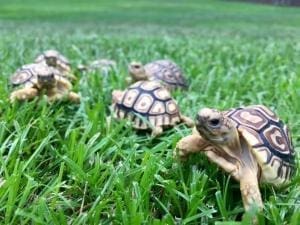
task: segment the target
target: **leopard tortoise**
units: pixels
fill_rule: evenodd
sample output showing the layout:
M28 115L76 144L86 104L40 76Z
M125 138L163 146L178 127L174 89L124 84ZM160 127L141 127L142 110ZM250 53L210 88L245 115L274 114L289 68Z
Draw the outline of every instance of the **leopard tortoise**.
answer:
M288 128L271 110L264 106L260 105L255 105L251 106L236 108L221 112L214 109L204 108L198 112L196 120L196 129L192 135L185 137L178 142L175 153L184 159L190 153L203 151L209 159L234 177L240 184L240 188L244 206L247 211L253 203L261 209L263 205L259 188L259 183L264 182L272 184L276 186L288 182L291 178L295 170L295 166L294 162L295 154Z
M72 80L76 80L77 78L72 74L71 69L70 61L62 54L59 51L51 49L45 51L36 57L35 62L36 63L38 64L43 63L49 66L50 67L57 68L55 69L59 70L62 75L67 77L67 78Z
M131 62L128 67L129 73L131 77L127 81L131 80L134 82L142 80L153 80L160 81L167 89L171 90L179 88L180 89L186 89L188 86L187 80L186 80L182 71L177 64L170 60L157 60L143 65L139 62Z
M64 77L63 77L59 71L55 69L44 64L28 64L24 65L13 74L10 79L11 83L16 89L11 93L10 98L11 102L27 100L31 100L37 96L40 96L44 94L47 95L49 101L52 101L62 99L66 97L70 100L74 102L79 102L80 100L79 95L71 91L72 86L70 82Z
M152 136L156 136L162 133L164 128L173 126L178 123L182 122L189 126L193 126L194 124L193 120L181 114L179 110L179 107L166 88L162 86L159 82L151 81L140 81L131 85L124 91L115 90L112 94L113 96L113 105L114 117L120 119L126 118L133 121L133 127L140 130L152 129Z
M117 64L114 60L106 59L99 59L91 62L87 65L83 65L83 64L78 65L77 69L82 72L100 72L105 76L107 76L111 71L115 71L117 66Z

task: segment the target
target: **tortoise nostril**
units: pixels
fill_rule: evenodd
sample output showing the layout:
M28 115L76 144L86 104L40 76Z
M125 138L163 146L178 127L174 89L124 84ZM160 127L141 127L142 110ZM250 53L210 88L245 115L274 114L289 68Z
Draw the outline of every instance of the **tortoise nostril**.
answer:
M209 124L214 127L218 126L220 124L220 120L218 119L211 119L210 121L209 119Z

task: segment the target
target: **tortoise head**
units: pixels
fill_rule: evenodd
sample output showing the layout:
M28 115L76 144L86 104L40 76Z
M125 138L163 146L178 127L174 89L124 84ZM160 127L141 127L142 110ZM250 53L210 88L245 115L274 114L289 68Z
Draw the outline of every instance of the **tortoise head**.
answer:
M50 67L39 65L36 70L37 70L37 80L39 85L43 87L50 87L55 85L56 84L56 80L54 71L49 68Z
M217 110L208 108L203 108L198 112L196 120L196 128L201 135L206 139L211 142L215 144L221 145L225 145L236 140L238 138L238 134L236 128L230 119L223 115L223 113Z
M130 75L134 81L147 80L148 76L147 78L146 72L142 63L133 61L129 64L128 69Z
M53 54L46 54L44 55L45 59L47 65L50 66L56 67L57 65L57 56Z
M57 63L59 54L56 50L48 50L43 53L45 54L43 54L47 65L51 66L56 67L58 62Z

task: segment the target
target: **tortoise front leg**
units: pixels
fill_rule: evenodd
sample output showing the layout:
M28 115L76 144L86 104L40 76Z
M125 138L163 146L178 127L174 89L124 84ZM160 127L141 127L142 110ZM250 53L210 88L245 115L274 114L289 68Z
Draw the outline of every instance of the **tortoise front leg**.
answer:
M76 103L80 103L80 97L77 93L73 92L69 92L63 93L59 92L55 92L50 94L48 92L48 101L51 102L59 100L65 100L67 99L71 101L72 102Z
M74 92L69 92L68 95L68 99L72 102L76 103L80 103L80 98L79 94L78 94Z
M239 167L235 164L226 160L224 156L220 155L220 153L217 148L213 147L214 146L209 146L204 150L204 154L208 157L211 162L215 163L226 172L228 173L235 178L235 179L239 181L240 179Z
M259 187L257 175L257 169L250 169L246 167L241 167L238 162L235 163L228 160L222 155L219 150L212 146L208 146L204 152L209 159L216 164L221 168L232 176L238 181L240 182L240 188L244 207L247 212L251 207L254 203L259 209L263 209L263 204Z
M243 172L243 173L240 180L240 188L244 207L247 212L253 205L254 205L258 207L261 211L263 208L263 202L262 200L258 182L257 175L255 172L254 174L252 170L248 172Z
M77 78L74 74L70 73L68 73L67 75L67 79L68 78L73 81L76 81L77 79Z
M181 139L177 144L174 152L174 156L178 156L182 159L185 159L189 154L198 152L204 149L208 146L208 144L201 136L196 134L191 134L193 135L190 135Z
M174 153L175 156L179 156L181 159L185 159L188 155L192 153L200 152L202 151L209 159L211 161L215 163L219 166L224 170L232 175L235 179L239 180L239 173L238 166L235 164L226 160L224 156L220 155L220 151L214 146L213 146L207 142L194 130L192 135L190 135L181 139L177 144Z
M189 127L193 127L195 125L194 121L190 118L186 116L182 115L180 115L181 121L181 122L185 124Z
M26 100L30 100L37 96L38 94L38 90L34 88L31 88L28 87L18 90L12 92L10 96L10 100L11 102L15 102L17 100L22 101Z
M155 126L157 127L153 127L152 130L151 136L154 137L161 135L163 132L163 128L160 126Z
M56 80L57 78L57 89L62 90L68 90L72 89L72 85L70 81L65 78L61 77L57 77Z

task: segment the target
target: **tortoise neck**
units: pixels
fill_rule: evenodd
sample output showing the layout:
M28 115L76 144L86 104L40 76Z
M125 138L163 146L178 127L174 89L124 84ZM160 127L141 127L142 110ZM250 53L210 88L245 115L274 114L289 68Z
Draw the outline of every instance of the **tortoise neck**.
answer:
M130 74L132 78L136 83L136 81L147 80L148 78L148 77L144 68L142 68L138 71L131 71Z
M249 173L253 174L256 178L257 179L259 175L259 169L258 164L255 159L252 150L252 148L248 143L243 137L239 135L238 131L236 131L235 136L235 137L229 140L225 145L221 146L220 146L233 161L234 159L238 166L239 172L239 176L240 178L244 176L244 174Z
M46 89L47 90L55 88L57 83L58 82L54 81L50 83L45 84L47 83L43 83L39 82L38 84L38 88L41 89Z
M242 166L244 170L249 170L253 172L256 176L257 178L258 176L258 171L259 173L258 164L254 157L253 153L252 148L248 143L243 137L240 137L241 151L241 158L243 163Z

